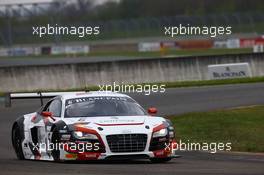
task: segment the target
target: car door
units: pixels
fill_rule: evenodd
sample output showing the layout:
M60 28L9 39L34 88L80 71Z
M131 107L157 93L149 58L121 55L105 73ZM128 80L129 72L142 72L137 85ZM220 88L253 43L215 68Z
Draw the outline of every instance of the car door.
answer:
M50 155L50 151L49 149L51 146L51 129L52 125L60 119L61 115L62 103L60 98L55 98L48 102L47 103L44 107L40 109L34 121L32 121L34 126L34 127L31 128L31 132L32 140L34 145L38 144L38 148L37 153L34 149L35 154L42 156L46 154ZM49 117L45 116L44 117L43 112L51 112L53 116Z

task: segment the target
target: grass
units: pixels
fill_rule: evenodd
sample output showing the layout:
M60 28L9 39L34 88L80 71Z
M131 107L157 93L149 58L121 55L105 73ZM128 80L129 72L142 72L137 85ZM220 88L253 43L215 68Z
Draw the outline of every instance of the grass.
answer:
M117 56L144 57L151 57L170 56L199 56L204 55L202 56L210 55L214 55L231 54L235 54L252 53L252 49L250 48L233 49L221 48L213 48L211 49L179 49L181 50L170 49L166 50L162 53L158 51L154 52L103 52L91 53L90 56Z
M164 83L166 86L166 88L186 87L205 86L221 85L236 84L251 83L264 82L264 77L253 77L251 78L241 78L231 79L215 80L211 80L193 81L186 81L172 82L168 82ZM162 83L157 83L160 84L164 84Z
M205 143L218 142L226 143L231 142L232 144L232 151L259 152L264 152L264 106L257 106L253 107L249 107L233 109L217 111L196 113L191 113L182 115L175 117L170 117L175 127L176 131L176 135L177 139L180 139L185 142L200 143L207 142Z
M144 86L144 84L153 85L165 85L167 89L168 88L174 88L189 87L193 87L210 86L222 85L237 84L253 83L257 83L264 82L264 77L253 77L251 78L239 78L231 79L213 80L208 80L190 81L185 81L169 82L165 82L147 83L142 83Z
M49 58L55 58L76 57L110 57L116 56L133 57L151 57L172 56L197 56L216 55L231 54L235 54L252 53L252 49L250 48L229 49L225 48L213 48L211 49L179 49L181 50L170 49L166 50L162 53L158 51L154 52L146 52L128 51L124 51L98 52L94 52L87 54L67 55L52 55L42 56L44 55L38 56L24 56L4 57L0 57L0 59L3 58L44 58L42 57Z

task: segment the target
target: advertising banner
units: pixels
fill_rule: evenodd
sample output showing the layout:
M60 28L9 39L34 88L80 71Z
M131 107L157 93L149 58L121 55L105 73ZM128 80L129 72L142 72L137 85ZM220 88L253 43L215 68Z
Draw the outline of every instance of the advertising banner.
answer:
M139 52L143 52L154 51L160 51L160 43L158 42L142 42L138 44L138 48Z
M236 63L232 64L225 64L209 65L208 68L208 75L209 79L213 80L214 79L225 79L240 78L251 77L252 75L252 73L248 63Z

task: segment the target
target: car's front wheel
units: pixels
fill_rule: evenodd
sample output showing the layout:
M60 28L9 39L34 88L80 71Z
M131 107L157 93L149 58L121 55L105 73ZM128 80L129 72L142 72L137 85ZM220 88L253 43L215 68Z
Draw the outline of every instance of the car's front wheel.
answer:
M51 141L53 145L58 145L60 142L59 132L57 128L54 128L52 135ZM59 162L60 160L60 151L59 149L61 148L54 146L53 150L51 152L52 155L54 160L55 161Z
M168 162L173 158L152 158L149 160L153 163L164 163Z
M16 154L17 158L21 160L25 159L24 156L22 148L22 139L19 127L17 124L15 124L12 130L12 144Z

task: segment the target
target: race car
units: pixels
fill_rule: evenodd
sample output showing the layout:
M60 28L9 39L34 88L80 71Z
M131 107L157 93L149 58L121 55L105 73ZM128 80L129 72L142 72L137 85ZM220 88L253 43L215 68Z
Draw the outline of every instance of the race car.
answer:
M149 159L153 162L166 162L176 157L175 152L175 147L176 143L174 129L171 122L167 119L160 117L156 117L157 109L152 107L148 109L148 113L133 99L127 95L113 92L108 92L97 91L93 92L79 92L57 93L8 94L8 102L10 103L11 99L22 98L40 98L43 104L43 98L51 98L48 102L35 112L21 116L14 123L12 127L12 144L18 159L44 160L51 161L86 160L137 159Z

